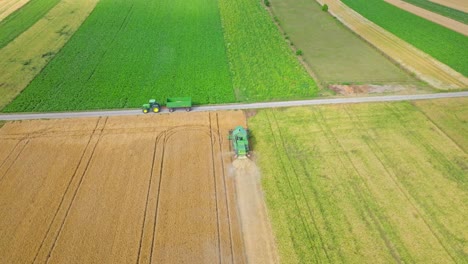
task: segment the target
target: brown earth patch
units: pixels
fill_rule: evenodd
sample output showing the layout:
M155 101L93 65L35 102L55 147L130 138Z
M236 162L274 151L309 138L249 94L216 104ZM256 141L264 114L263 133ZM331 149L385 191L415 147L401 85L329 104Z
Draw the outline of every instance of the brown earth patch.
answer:
M468 2L465 0L429 0L429 1L452 8L468 13Z

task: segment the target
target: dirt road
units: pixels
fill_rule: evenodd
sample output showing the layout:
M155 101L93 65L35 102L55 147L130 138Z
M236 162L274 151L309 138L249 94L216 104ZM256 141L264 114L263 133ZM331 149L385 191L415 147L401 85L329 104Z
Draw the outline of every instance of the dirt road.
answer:
M451 93L423 94L411 95L380 96L364 97L353 97L326 99L318 99L291 101L269 102L245 104L233 104L215 105L199 106L193 107L192 112L198 112L226 110L249 109L272 108L312 105L339 104L361 103L376 102L404 101L417 100L421 100L443 98L468 97L468 92L453 92ZM9 121L14 120L43 119L71 118L109 116L118 116L143 115L142 110L131 110L98 111L76 112L50 113L42 113L0 114L0 120L5 120ZM161 113L169 113L168 109L163 109Z
M230 112L176 113L172 115L157 115L26 121L6 123L0 130L0 230L0 263L130 263L245 263L250 259L260 258L245 250L244 243L251 244L243 234L246 227L239 213L237 195L245 195L245 190L236 190L236 177L232 177L232 155L227 137L229 128L247 123L242 111ZM263 233L249 234L257 239ZM265 240L272 244L272 235Z
M338 0L316 0L322 4L328 4L330 13L336 17L345 25L396 62L403 67L411 72L415 73L417 77L437 88L443 90L447 90L459 88L464 88L468 86L468 79L461 74L455 71L448 66L438 61L407 43L380 27L365 18Z
M411 4L407 2L400 0L385 0L386 2L391 4L399 8L436 23L452 30L468 36L468 25L438 14L419 7Z

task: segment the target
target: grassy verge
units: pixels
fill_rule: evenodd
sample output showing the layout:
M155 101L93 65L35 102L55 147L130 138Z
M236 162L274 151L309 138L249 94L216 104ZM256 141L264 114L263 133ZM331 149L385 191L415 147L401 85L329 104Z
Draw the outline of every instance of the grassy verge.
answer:
M0 22L0 49L4 47L19 35L29 28L46 15L60 0L32 0Z
M458 10L448 7L432 2L428 0L404 0L404 1L425 9L432 12L439 14L446 17L451 18L458 21L463 23L468 24L468 14L462 11Z
M317 94L317 86L293 54L278 29L272 22L268 12L263 6L262 1L254 0L240 0L236 1L226 0L218 0L222 19L225 40L232 78L237 100L247 102L265 100L312 97Z
M154 98L162 102L168 97L179 96L192 96L194 104L207 103L233 102L234 98L217 3L216 0L175 1L125 0L101 0L93 12L63 49L15 100L5 108L5 112L75 110L138 107L150 98Z
M281 27L285 30L287 38L299 49L303 51L303 56L323 84L338 83L364 83L383 84L387 83L416 84L420 82L392 63L379 52L354 34L328 13L321 10L321 6L314 1L304 0L273 0L271 7L280 22Z
M466 255L465 242L468 238L466 222L467 214L468 187L466 178L468 155L411 103L398 103L388 103L292 108L284 110L262 110L249 120L249 128L254 136L254 147L262 173L262 182L281 257L284 263L338 263L439 262L462 262ZM448 113L453 111L449 106L444 111Z
M422 18L398 8L381 0L343 0L344 3L368 19L433 57L464 75L468 77L468 60L466 54L466 48L468 45L468 37Z

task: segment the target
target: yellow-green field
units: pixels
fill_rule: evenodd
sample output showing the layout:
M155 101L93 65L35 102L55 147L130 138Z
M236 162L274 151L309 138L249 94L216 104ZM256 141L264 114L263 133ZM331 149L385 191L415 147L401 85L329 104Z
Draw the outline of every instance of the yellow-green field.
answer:
M262 110L249 120L249 127L253 135L252 143L262 172L262 181L282 263L386 263L390 262L423 263L462 263L468 259L468 156L466 152L468 145L468 98L458 99L412 102L303 107L280 110Z

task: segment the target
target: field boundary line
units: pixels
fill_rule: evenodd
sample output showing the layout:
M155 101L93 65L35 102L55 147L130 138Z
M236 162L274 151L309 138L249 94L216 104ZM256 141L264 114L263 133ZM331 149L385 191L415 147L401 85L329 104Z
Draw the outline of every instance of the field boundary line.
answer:
M81 177L78 183L77 187L74 192L70 203L67 209L64 217L56 236L52 244L52 246L47 255L45 263L46 262L47 264L50 260L51 255L57 244L57 242L62 232L67 218L71 210L71 208L79 191L79 190L88 170L90 164L94 156L95 151L98 145L100 140L103 136L103 132L107 123L108 119L109 118L106 118L102 127L100 130L96 143L93 148L89 158L86 164ZM93 133L91 137L92 137L96 134ZM98 124L100 123L99 121Z
M339 104L368 103L381 102L411 101L412 100L423 100L434 99L451 98L468 97L468 90L461 92L438 93L430 94L397 95L383 96L349 97L342 98L316 99L289 101L265 102L242 104L204 105L191 107L193 112L200 112L226 110L243 110L252 109L273 108L316 105ZM126 109L122 110L85 111L77 112L60 112L38 113L24 113L0 114L0 120L12 121L15 120L42 119L72 118L89 117L112 116L145 115L140 109ZM160 113L169 113L169 109L163 108Z

